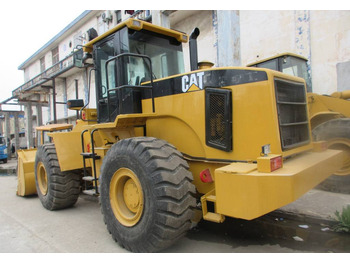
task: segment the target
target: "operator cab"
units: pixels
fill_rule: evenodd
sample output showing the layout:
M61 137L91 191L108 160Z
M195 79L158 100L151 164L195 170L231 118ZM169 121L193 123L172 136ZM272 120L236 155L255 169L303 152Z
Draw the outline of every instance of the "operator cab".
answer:
M295 54L289 53L285 53L269 58L247 65L249 67L254 67L271 69L273 70L282 72L290 75L299 77L303 78L306 82L307 86L307 92L311 92L312 88L311 83L311 79L310 75L308 71L307 59L301 56Z
M179 32L171 30L159 33L145 29L134 28L127 22L125 22L113 29L101 36L101 40L97 39L92 44L95 70L98 122L111 122L115 120L116 116L120 114L141 113L142 111L141 100L151 96L152 86L147 89L145 83L151 85L154 79L164 78L173 75L184 73L184 65L181 41L179 41L179 35L187 36ZM145 22L137 21L145 27Z

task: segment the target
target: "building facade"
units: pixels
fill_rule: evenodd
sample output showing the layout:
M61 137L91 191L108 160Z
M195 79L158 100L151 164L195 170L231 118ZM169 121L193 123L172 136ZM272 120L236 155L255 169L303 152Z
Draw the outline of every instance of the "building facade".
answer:
M96 108L93 72L90 79L90 67L86 67L82 62L83 53L81 47L94 37L101 35L115 25L131 16L146 20L158 25L181 31L190 34L195 27L199 27L200 33L198 40L198 61L207 60L213 62L215 67L242 66L281 53L290 52L304 56L309 60L308 67L312 82L312 92L326 94L350 89L349 83L350 67L350 11L307 11L302 10L266 11L208 10L145 10L141 11L123 10L95 10L84 12L33 55L23 62L18 68L24 72L25 83L13 91L13 98L17 98L19 103L24 106L28 147L33 147L35 143L35 126L50 123L75 123L77 111L68 110L66 102L70 99L83 98L85 102L90 99L89 108ZM183 44L184 51L185 71L190 71L188 44Z

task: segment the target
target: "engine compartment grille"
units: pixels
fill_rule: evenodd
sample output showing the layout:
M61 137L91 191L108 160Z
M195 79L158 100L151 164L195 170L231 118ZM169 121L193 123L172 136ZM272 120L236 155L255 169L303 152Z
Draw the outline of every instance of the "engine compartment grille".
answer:
M205 88L206 96L206 144L209 146L226 151L232 151L232 105L231 92L230 90L210 88Z
M282 150L284 151L290 149L309 143L310 139L306 96L304 84L279 79L275 79L275 90L277 107L279 124L281 142Z

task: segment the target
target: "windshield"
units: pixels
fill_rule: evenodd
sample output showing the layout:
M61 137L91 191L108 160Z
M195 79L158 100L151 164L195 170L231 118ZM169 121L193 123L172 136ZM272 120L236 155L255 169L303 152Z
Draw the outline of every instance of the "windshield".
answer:
M114 56L114 53L113 38L110 38L105 41L96 47L95 51L98 59L96 59L97 63L96 66L99 71L99 77L100 75L99 81L101 96L103 98L107 97L107 88L106 69L105 64L106 66L106 61ZM108 80L109 88L115 88L115 75L113 74L109 74L108 76ZM110 63L108 66L109 70L114 68L114 64Z
M278 59L273 59L271 60L267 60L269 61L262 62L256 65L256 67L263 68L265 68L273 70L278 71Z
M288 56L284 57L283 56L282 65L282 72L291 75L303 78L306 82L308 89L311 88L311 83L309 75L307 66L307 62L304 60L299 58Z
M4 137L0 137L0 146L2 146L6 144L5 142L5 138Z
M162 78L177 74L184 73L184 63L181 43L179 43L167 37L150 32L139 31L129 32L129 52L132 53L146 55L151 57L153 77L156 78ZM130 66L129 77L134 79L145 77L145 74L150 72L145 72L145 70L149 71L149 66L145 66L143 62L139 59L138 63L134 63Z

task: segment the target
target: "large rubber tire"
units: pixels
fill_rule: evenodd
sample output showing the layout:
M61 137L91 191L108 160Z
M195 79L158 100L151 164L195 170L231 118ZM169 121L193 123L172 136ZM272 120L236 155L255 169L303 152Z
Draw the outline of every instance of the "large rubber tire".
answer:
M128 250L134 252L156 252L168 247L185 235L190 228L196 202L194 197L195 191L192 174L188 170L189 166L183 158L181 153L165 141L154 138L137 137L119 141L111 147L103 161L100 178L101 208L107 228L115 241ZM127 202L125 195L126 185L130 182L140 191L134 190L138 198L131 199L134 205L130 208L120 208ZM119 183L120 187L116 187L114 182L118 176L123 183ZM122 217L115 212L121 209Z
M327 141L329 144L329 148L332 149L343 150L346 155L343 168L339 170L333 175L320 184L317 188L328 191L332 192L343 193L350 193L350 118L340 118L328 121L316 127L312 132L314 141Z
M46 144L39 147L36 154L35 163L35 179L37 192L42 205L49 210L57 210L73 206L77 202L80 192L81 175L77 172L61 172L54 144Z

